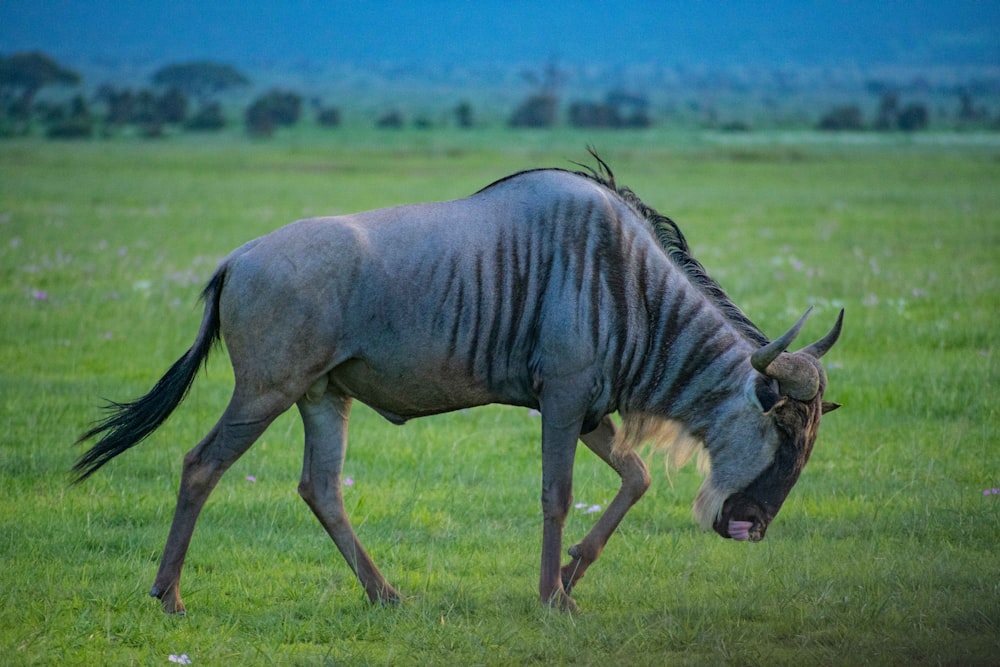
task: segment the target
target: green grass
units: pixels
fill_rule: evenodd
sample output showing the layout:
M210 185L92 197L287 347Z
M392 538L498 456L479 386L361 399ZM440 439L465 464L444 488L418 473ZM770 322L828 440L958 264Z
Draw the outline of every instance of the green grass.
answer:
M1000 278L1000 148L992 138L887 138L865 143L809 135L616 134L409 132L394 134L292 133L266 144L225 137L78 144L0 143L0 618L0 660L5 664L168 664L168 655L187 653L195 664L246 664L995 664L1000 658L1000 497L982 493L1000 485L997 402ZM242 242L303 216L462 196L514 170L583 160L586 142L595 142L622 182L680 223L702 262L765 331L780 334L810 305L817 306L802 339L821 336L841 306L848 310L843 339L829 356L830 398L846 405L826 419L813 459L764 543L739 545L698 531L688 513L700 479L692 467L665 477L653 459L654 483L574 593L583 613L570 616L541 609L535 598L540 539L538 420L520 409L491 407L391 426L360 405L354 409L346 473L357 481L345 494L350 516L377 563L407 599L399 609L370 608L349 570L295 491L302 453L301 427L293 413L281 418L224 478L199 521L181 585L189 615L168 618L148 596L171 517L182 456L218 418L232 385L225 354L217 354L180 410L149 441L123 455L82 486L67 486L75 438L96 417L99 397L123 400L144 393L191 341L201 315L195 296L219 259ZM615 476L581 447L576 468L576 500L606 505L617 488ZM567 544L581 537L595 518L575 511L566 527Z

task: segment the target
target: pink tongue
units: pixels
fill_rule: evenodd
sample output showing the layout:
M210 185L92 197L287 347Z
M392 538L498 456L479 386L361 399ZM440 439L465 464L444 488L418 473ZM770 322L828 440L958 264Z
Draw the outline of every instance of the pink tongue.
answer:
M731 538L738 541L745 541L749 539L749 531L753 524L749 521L742 521L730 520L728 527L728 531Z

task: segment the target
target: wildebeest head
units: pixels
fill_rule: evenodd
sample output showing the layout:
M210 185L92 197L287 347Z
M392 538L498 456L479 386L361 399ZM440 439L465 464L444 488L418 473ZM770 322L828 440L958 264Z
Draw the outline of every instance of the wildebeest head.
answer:
M742 400L749 401L752 408L736 411L737 417L719 426L713 435L721 442L762 445L761 455L747 458L745 449L728 445L713 452L712 442L707 442L711 456L712 470L695 503L695 512L707 528L709 524L720 536L741 540L760 541L776 515L808 460L816 439L822 415L840 406L823 400L827 377L818 359L833 346L841 332L843 317L842 310L836 323L827 335L815 343L791 354L785 351L797 335L809 313L784 335L754 352L750 361L756 372L751 374Z

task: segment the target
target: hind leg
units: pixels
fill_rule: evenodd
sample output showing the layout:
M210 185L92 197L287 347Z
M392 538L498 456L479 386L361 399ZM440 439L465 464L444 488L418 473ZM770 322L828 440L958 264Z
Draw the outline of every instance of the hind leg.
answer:
M185 456L176 509L158 572L149 595L160 599L164 612L182 614L186 611L178 591L181 572L197 518L209 495L226 470L249 448L277 416L289 407L282 396L263 397L251 402L241 400L238 393L234 393L229 405L218 422L204 439Z
M341 476L345 452L350 399L314 387L298 404L305 428L305 450L302 474L298 491L330 536L358 579L372 603L394 604L400 602L400 596L384 578L360 542L349 521L344 507L341 486Z

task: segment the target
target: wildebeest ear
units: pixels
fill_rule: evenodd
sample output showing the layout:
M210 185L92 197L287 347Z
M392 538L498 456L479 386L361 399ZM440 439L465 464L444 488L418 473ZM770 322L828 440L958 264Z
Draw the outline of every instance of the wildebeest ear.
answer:
M822 404L822 414L826 414L835 410L843 406L841 404L833 402L823 401Z

